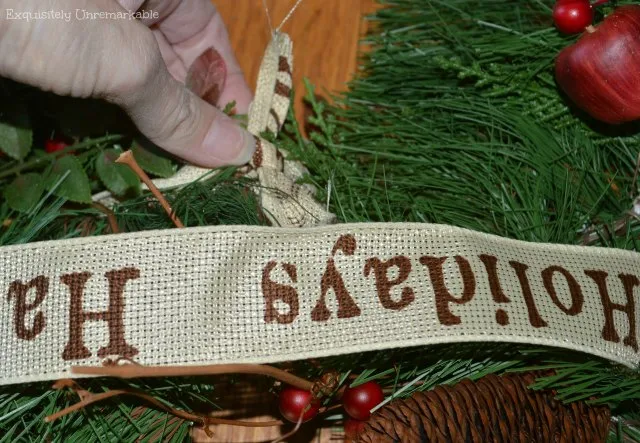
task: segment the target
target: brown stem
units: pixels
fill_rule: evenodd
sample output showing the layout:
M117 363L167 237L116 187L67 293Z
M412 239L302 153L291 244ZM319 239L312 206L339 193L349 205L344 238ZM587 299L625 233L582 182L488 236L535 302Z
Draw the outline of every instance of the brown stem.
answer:
M306 405L308 406L303 409L302 409L300 413L295 427L289 432L281 436L272 442L273 443L278 443L283 442L287 439L295 434L300 428L303 421L304 414L305 414L310 405Z
M98 402L114 397L122 395L130 395L142 399L156 407L184 420L195 422L204 426L208 426L214 424L222 424L246 427L266 427L279 426L284 423L280 420L276 420L265 422L252 422L233 420L199 415L176 409L166 405L150 395L126 390L112 390L107 392L98 394L90 394L77 403L53 414L45 417L45 422L49 423L92 404Z
M121 232L116 218L114 213L109 208L102 204L98 202L94 202L91 207L93 207L106 215L111 231L114 235Z
M280 426L285 423L281 420L275 420L260 422L251 422L213 417L196 414L171 407L150 395L126 389L114 390L97 394L90 393L71 379L60 379L54 383L53 388L60 389L70 388L78 394L80 401L72 405L46 417L45 422L50 423L71 413L98 402L122 395L127 395L141 399L157 408L175 416L172 420L179 419L200 424L210 438L213 434L209 428L212 425L227 425L245 427L267 427ZM288 377L295 377L274 367L255 365L226 365L230 371L242 373L273 374L284 375ZM304 408L301 412L295 427L293 430L273 442L281 442L295 434L301 426L303 417L308 408ZM332 406L320 408L319 414L323 414L341 407L341 403ZM88 369L97 369L92 367Z
M75 374L105 376L124 378L159 377L186 376L232 374L253 374L269 376L290 385L309 392L313 386L312 382L277 368L266 365L238 364L229 364L227 365L176 366L150 366L124 365L104 367L94 366L73 366L70 371Z
M121 154L116 161L118 163L125 164L131 168L136 173L149 189L150 191L157 199L177 228L184 228L183 224L174 212L165 197L153 183L152 181L137 163L131 151L129 150Z
M298 420L294 429L288 433L276 439L271 443L277 443L284 442L288 438L294 435L299 429L302 423L302 419L304 415L308 408L302 410ZM341 404L337 404L330 406L321 408L318 413L320 415L333 410L338 409L344 406Z

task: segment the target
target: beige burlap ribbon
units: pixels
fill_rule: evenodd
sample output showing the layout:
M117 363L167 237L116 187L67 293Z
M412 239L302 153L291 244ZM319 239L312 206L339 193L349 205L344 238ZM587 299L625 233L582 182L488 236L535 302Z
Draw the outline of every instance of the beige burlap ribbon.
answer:
M288 160L285 153L259 136L267 130L274 134L278 134L287 117L290 104L290 95L293 82L292 77L293 59L292 42L286 34L277 32L274 35L265 52L260 68L254 100L249 109L248 129L256 138L256 152L249 165L241 170L246 176L258 179L259 185L255 189L259 195L262 209L274 226L289 227L302 227L328 224L336 221L335 216L324 209L314 198L315 189L311 186L296 183L308 172L300 162ZM212 172L206 169L188 165L181 168L172 178L152 180L160 190L183 186L199 179ZM103 192L94 196L94 200L110 206L116 201L109 192Z
M558 347L596 355L635 368L640 362L636 297L640 289L640 255L620 250L523 243L447 226L420 224L367 224L322 226L336 219L313 199L313 188L296 183L306 170L259 136L263 130L279 131L288 111L292 61L290 40L285 34L276 34L265 53L248 127L256 137L256 154L243 172L258 179L261 205L276 227L210 227L156 231L30 244L0 248L0 350L0 384L67 378L72 365L101 365L107 358L128 357L144 365L193 365L227 363L263 363L430 344L469 342L505 342ZM180 186L200 178L207 170L185 166L172 179L155 181L160 188ZM95 200L114 202L109 194L101 194Z
M431 344L467 342L503 342L551 346L584 352L634 367L640 362L637 339L640 256L621 250L524 243L447 226L420 224L369 224L289 229L265 227L209 227L146 232L50 242L0 248L0 350L0 384L52 379L68 376L72 365L100 365L106 357L126 356L144 365L187 365L248 362L262 363Z

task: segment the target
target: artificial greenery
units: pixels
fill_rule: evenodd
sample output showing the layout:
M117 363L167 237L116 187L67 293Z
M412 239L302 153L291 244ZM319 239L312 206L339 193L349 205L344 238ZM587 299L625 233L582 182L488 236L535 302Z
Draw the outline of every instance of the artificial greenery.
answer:
M575 41L576 37L564 37L552 26L552 1L385 0L373 19L378 28L366 41L375 49L363 57L364 70L332 107L315 98L310 84L307 98L313 109L311 143L304 143L298 135L283 139L283 146L303 161L312 173L308 180L316 185L342 222L404 221L448 224L526 241L603 246L637 251L640 224L634 203L639 193L637 177L640 126L636 123L613 127L597 122L579 110L561 93L554 80L554 59L561 50ZM526 351L510 360L506 354L462 372L467 376L489 371L551 369L556 373L539 379L534 389L553 389L562 401L584 400L607 403L613 408L617 428L611 435L612 441L639 441L640 373L600 361L535 349ZM398 380L417 381L422 373L438 367L463 363L463 359L440 360L435 366L408 366L396 371ZM393 374L394 366L365 363L367 377ZM424 384L395 391L404 397ZM621 1L602 10L604 14L627 2ZM500 361L505 367L494 367Z
M351 83L350 91L328 110L322 102L315 102L315 113L325 117L309 119L318 130L311 134L312 145L290 140L283 145L302 159L312 172L312 181L325 191L330 183L332 206L342 221L411 221L449 224L526 241L561 243L583 243L582 235L591 229L603 234L593 243L635 250L639 225L634 218L620 235L610 236L616 221L624 219L639 191L633 178L640 146L637 123L614 129L592 120L569 104L554 82L553 65L557 53L576 39L561 36L552 26L550 1L541 2L393 0L374 17L381 30L368 38L375 50L365 57L365 73Z
M309 119L310 141L303 138L292 114L277 142L311 170L307 180L319 189L318 198L329 203L341 222L404 221L449 224L526 241L592 245L636 250L640 225L632 208L639 193L635 175L640 144L638 124L611 127L598 123L576 109L557 88L553 75L554 58L576 38L561 36L551 25L551 0L381 0L385 7L370 18L376 27L366 41L374 49L362 59L363 68L346 93L329 105L317 98L309 84L307 99L314 114ZM519 346L472 347L461 345L378 352L291 363L286 366L298 375L313 378L328 369L337 369L350 384L376 379L388 389L389 398L401 397L442 384L504 371L553 370L552 374L540 378L533 389L553 389L562 401L582 400L610 404L614 418L610 441L640 441L640 373L599 359L544 348L524 349ZM41 419L76 400L69 391L53 391L48 384L0 387L0 433L5 436L1 441L132 441L136 439L183 441L190 424L125 398L88 408L49 425ZM40 240L109 234L111 230L99 208L69 203L61 190L65 175L50 180L39 198L29 197L31 204L17 209L6 200L0 204L0 245ZM167 195L186 226L221 224L264 224L250 181L236 178L231 168ZM204 411L233 406L219 402L216 378L140 380L136 386L179 408ZM107 139L89 139L64 151L75 152L95 192L99 186L124 186L129 180L115 170L100 171L119 149L132 143L125 132ZM161 208L135 193L113 208L120 231L170 228L171 224ZM56 156L39 155L34 141L22 161L0 158L0 185L6 198L9 179L16 180L16 172L46 174ZM82 384L94 392L123 386L119 380L95 380ZM119 179L110 185L99 177L110 175ZM27 136L13 133L13 140L22 140Z
M129 197L139 195L141 186L140 180L128 167L114 163L123 148L113 143L118 142L133 148L141 166L148 174L159 177L168 177L174 174L179 163L164 153L138 133L123 112L113 106L97 100L84 100L60 97L0 78L0 195L11 209L24 213L29 212L47 191L66 200L83 204L91 203L91 195L106 188L119 197ZM59 148L46 151L47 141L58 143ZM55 183L64 178L54 189Z

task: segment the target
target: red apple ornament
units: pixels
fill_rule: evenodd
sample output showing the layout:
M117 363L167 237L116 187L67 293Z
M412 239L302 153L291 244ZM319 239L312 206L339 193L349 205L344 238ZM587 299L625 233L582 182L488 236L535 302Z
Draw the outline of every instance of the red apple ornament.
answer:
M558 84L575 104L595 118L609 124L619 124L635 120L640 118L640 5L621 6L611 14L596 28L588 28L575 44L564 49L556 59L555 71Z

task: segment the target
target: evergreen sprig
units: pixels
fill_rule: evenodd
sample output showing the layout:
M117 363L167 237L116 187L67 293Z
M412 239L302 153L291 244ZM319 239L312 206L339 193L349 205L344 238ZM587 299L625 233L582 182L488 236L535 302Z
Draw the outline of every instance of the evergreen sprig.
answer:
M336 99L337 105L325 112L324 105L308 94L317 115L311 122L318 130L311 136L313 143L285 142L285 146L305 162L312 172L312 179L321 189L331 185L333 208L343 221L411 221L449 224L526 241L581 244L587 231L601 234L589 244L635 249L639 225L632 217L621 234L618 223L625 220L639 189L632 182L640 143L633 125L615 129L595 122L574 108L563 96L553 80L553 61L558 52L576 39L563 37L551 26L551 2L393 0L374 16L380 30L368 39L375 49L366 57L364 74L352 81L350 91Z

